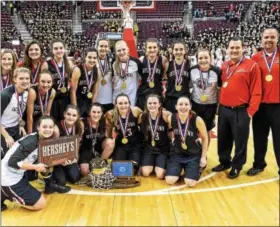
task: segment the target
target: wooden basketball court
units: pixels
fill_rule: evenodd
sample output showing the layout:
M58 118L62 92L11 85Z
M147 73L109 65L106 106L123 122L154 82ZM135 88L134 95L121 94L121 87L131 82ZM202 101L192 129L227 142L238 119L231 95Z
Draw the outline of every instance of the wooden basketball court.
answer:
M279 183L278 170L274 156L272 143L270 139L267 157L268 168L256 177L248 177L245 172L252 166L253 152L252 134L248 144L248 160L239 177L233 180L228 179L225 172L214 174L210 169L218 163L217 150L217 141L213 138L208 155L208 165L202 176L201 181L195 188L186 188L181 182L173 186L169 186L163 181L157 180L154 176L146 178L140 177L141 186L136 188L121 190L99 190L78 186L72 186L73 190L68 194L54 194L46 196L48 205L44 210L35 212L29 211L7 202L9 209L2 213L2 226L9 226L188 226L192 225L197 226L235 226L239 225L264 226L279 226ZM43 185L35 183L38 188L43 189Z

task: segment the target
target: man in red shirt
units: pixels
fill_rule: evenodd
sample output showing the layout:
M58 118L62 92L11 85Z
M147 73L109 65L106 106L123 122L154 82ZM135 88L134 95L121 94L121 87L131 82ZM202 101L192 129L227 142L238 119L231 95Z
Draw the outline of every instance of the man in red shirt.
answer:
M242 40L238 37L234 37L229 41L228 50L230 60L223 63L221 68L222 70L222 81L223 83L220 91L218 127L218 152L220 164L212 169L212 171L220 172L232 167L227 177L231 179L238 177L243 165L246 163L247 145L249 134L249 126L251 117L253 116L258 109L261 99L261 75L259 67L255 62L243 56L244 49ZM233 146L233 142L235 142L235 155L231 161L231 153Z
M264 49L261 51L256 53L252 58L259 66L261 70L262 88L262 98L260 106L253 118L254 152L254 160L253 167L246 174L250 176L253 176L263 171L266 166L265 157L267 149L268 138L270 127L272 131L273 146L279 170L280 168L280 66L279 68L280 60L280 50L277 46L279 35L278 31L274 28L266 28L262 35L262 45ZM280 169L278 173L280 176Z

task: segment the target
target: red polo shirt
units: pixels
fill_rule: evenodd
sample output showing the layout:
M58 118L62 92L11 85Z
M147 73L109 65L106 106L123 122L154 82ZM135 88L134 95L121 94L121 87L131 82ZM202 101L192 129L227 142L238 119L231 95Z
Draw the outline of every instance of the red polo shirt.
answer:
M264 58L263 51L257 52L252 58L259 66L261 71L262 87L262 98L261 102L264 103L280 103L280 78L279 80L280 74L280 58L279 60L280 54L280 50L278 47L278 50L274 59L273 64L271 69L271 73L270 73L269 72ZM271 74L273 77L272 81L266 81L266 79L265 79L268 74ZM270 64L272 60L272 56L267 56L268 63Z
M253 61L249 59L245 58L236 69L236 64L231 61L227 61L223 63L221 67L222 71L222 81L223 83L227 81L228 83L227 87L222 86L220 93L220 104L227 106L239 106L245 104L249 105L247 109L249 115L253 116L258 109L261 101L261 73L258 65ZM230 65L229 72L234 71L228 82L226 78L226 73L228 64Z

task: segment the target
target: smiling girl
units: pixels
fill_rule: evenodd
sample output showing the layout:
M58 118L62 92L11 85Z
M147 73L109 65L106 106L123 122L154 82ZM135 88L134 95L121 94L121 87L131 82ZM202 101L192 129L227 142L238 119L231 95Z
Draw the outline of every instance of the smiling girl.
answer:
M191 83L193 88L191 96L192 102L192 108L196 113L199 116L204 120L208 133L209 145L210 143L210 131L214 128L215 124L214 119L215 121L215 116L217 107L218 97L218 86L221 87L221 70L217 67L211 65L211 59L210 52L205 49L199 49L197 53L198 64L191 68L190 73L191 79Z
M27 127L28 133L32 133L36 130L37 122L40 117L45 115L49 116L51 111L53 101L56 93L54 89L52 87L52 76L50 72L46 70L43 70L38 76L38 83L35 87L30 88L27 102Z
M97 65L98 51L94 48L88 48L85 52L85 62L78 66L76 74L74 72L71 79L71 95L75 96L76 103L71 103L76 105L80 108L81 117L86 118L88 110L92 102L96 102L99 86L98 87L99 81L98 70Z
M81 120L80 119L80 114L78 109L77 106L71 104L66 107L66 108L64 112L64 119L60 121L57 125L59 130L59 135L60 137L69 136L73 136L77 135L80 139L82 137L84 130L84 126ZM56 165L54 168L53 174L53 178L55 181L55 183L61 186L66 186L66 182L67 180L72 183L76 183L80 179L81 175L80 174L80 170L76 160L70 163L65 163L65 165Z
M193 112L191 110L191 104L189 98L184 96L179 98L176 105L176 109L179 113L175 113L168 117L168 121L171 126L173 130L171 151L169 158L167 162L166 181L169 184L173 184L177 182L180 176L181 171L184 170L184 180L186 185L190 187L194 187L197 183L201 173L200 170L205 167L207 163L207 159L206 155L208 147L208 137L206 127L203 120ZM202 140L202 147L198 139L199 135Z
M106 113L106 118L109 120L107 121L112 123L114 137L116 137L115 148L113 155L113 160L133 160L138 167L140 164L140 154L142 142L142 138L140 132L138 128L138 121L139 117L142 112L138 107L131 107L130 101L127 95L122 93L117 96L115 100L116 106L115 104L115 109L110 111Z
M10 49L2 49L1 52L1 82L0 91L1 91L10 85L13 84L13 74L16 68L16 63L17 61L15 53Z
M164 106L165 108L173 113L176 112L175 106L177 102L177 99L182 96L187 96L187 98L190 94L189 87L190 78L189 73L189 65L188 61L185 60L185 56L187 52L187 51L186 47L184 43L180 41L175 41L172 45L172 47L174 59L173 61L169 62L169 66L167 72L167 88L165 96Z
M172 114L169 111L163 110L161 105L160 97L154 94L150 94L147 98L147 104L146 102L147 109L141 114L140 119L141 130L144 136L144 145L143 153L141 158L142 174L145 176L149 176L154 170L156 174L157 178L162 179L164 178L166 167L167 157L170 150L170 141L168 135L168 129L172 127L168 123L168 116Z
M79 162L81 168L81 172L83 176L87 175L91 169L89 164L91 160L97 156L101 156L103 160L104 159L108 159L111 155L113 151L115 143L114 139L109 138L109 134L112 134L107 130L106 126L108 123L104 116L101 104L97 103L93 103L89 109L88 117L84 120L85 130L83 136L81 147Z
M28 92L30 85L30 81L31 73L29 69L21 67L15 70L13 78L15 85L8 87L1 92L1 146L2 144L1 153L1 157L3 157L9 148L13 145L15 141L19 139L21 136L26 134L24 127L26 123L22 120L26 107Z
M28 170L33 170L37 172L45 172L47 167L42 163L33 164L38 158L38 151L39 141L51 138L53 136L55 123L52 118L48 116L42 116L38 122L37 128L38 132L30 134L13 144L2 161L1 166L1 188L2 192L1 201L1 211L7 209L7 206L3 203L7 199L11 201L15 201L20 204L25 208L31 210L40 210L46 207L46 200L42 194L35 188L29 183L27 177L25 173Z
M40 42L36 40L32 40L32 41L28 43L24 51L24 56L23 61L18 63L18 66L21 67L25 67L29 69L31 71L32 75L31 80L31 84L33 85L37 84L39 79L38 77L39 73L45 69L47 69L47 64L43 59L43 48Z

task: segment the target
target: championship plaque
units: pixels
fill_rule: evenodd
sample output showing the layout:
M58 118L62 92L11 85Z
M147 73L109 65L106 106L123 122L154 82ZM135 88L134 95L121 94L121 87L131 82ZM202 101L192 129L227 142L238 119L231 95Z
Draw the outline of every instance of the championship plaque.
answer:
M79 137L77 136L64 136L66 137L61 137L53 139L41 140L40 139L38 151L39 162L44 164L48 166L53 166L61 164L69 163L70 164L78 159L79 141Z
M133 177L134 171L133 166L133 162L131 161L113 161L112 164L112 171L114 176L117 177Z

